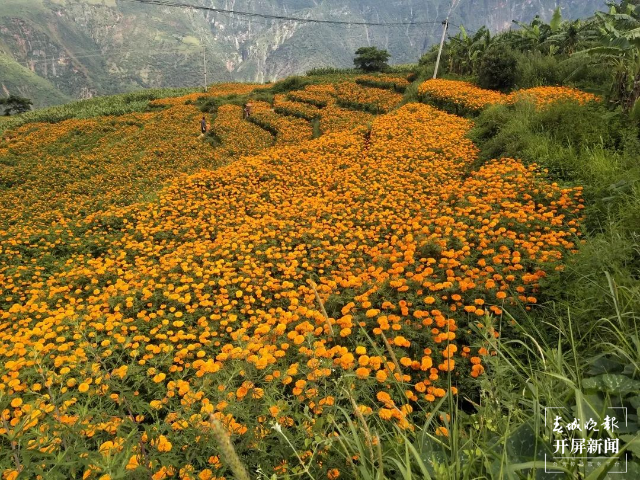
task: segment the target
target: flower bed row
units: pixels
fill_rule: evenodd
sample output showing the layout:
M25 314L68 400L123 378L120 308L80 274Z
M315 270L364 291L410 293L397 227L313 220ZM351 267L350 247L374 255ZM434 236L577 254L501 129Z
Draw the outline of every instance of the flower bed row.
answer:
M355 82L361 85L377 88L380 88L394 90L402 94L410 84L409 80L405 77L401 76L383 75L365 75L356 78Z
M265 129L276 136L276 145L289 145L309 140L313 137L313 128L309 122L301 118L278 114L272 109L271 105L265 102L252 102L253 110L251 115L248 120Z
M336 102L335 101L336 90L334 84L323 84L319 85L311 85L307 86L302 90L293 91L288 94L288 99L295 101L309 104L321 108Z
M212 128L213 133L222 141L224 151L231 156L246 155L256 154L262 150L273 145L274 141L273 135L262 128L252 123L247 121L243 118L244 112L242 107L234 105L224 105L219 107Z
M289 115L301 118L310 121L315 119L321 116L321 109L311 104L307 103L288 100L286 95L276 95L274 99L274 104L273 104L275 112L284 115Z
M387 113L397 106L402 100L402 95L398 93L392 92L384 89L364 87L355 83L347 82L343 82L335 86L337 102L340 106L364 110L374 114Z
M494 91L480 88L468 82L452 80L437 79L427 81L420 85L418 92L424 99L428 99L437 105L459 114L466 114L480 111L491 105L498 104L513 104L520 101L526 101L534 103L539 108L544 108L556 102L563 101L575 101L581 104L600 101L599 97L573 88L565 87L538 87L516 91L508 95Z

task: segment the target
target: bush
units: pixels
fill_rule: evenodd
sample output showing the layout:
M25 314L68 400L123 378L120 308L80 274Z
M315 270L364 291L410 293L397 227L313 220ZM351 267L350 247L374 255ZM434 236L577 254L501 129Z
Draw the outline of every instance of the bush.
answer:
M198 100L196 102L202 112L216 113L220 106L228 104L242 106L246 103L246 96L242 95L234 94L220 97L202 97Z
M27 112L32 108L33 103L30 99L17 96L13 95L9 95L9 97L5 99L0 99L0 106L4 107L4 115L9 116L13 114L19 114Z
M251 101L260 101L268 103L273 105L274 98L274 94L269 91L261 90L257 90L250 94L248 98Z
M390 74L399 74L416 75L418 70L418 65L413 63L409 64L402 64L394 65L389 67L386 72Z
M512 89L516 85L518 60L514 52L506 47L493 47L486 52L482 58L478 70L478 83L481 87L494 90L507 91Z
M585 59L578 56L573 56L562 61L559 66L561 78L564 84L570 84L589 91L608 92L612 83L611 71L606 66L601 63L590 63L585 61Z
M310 70L306 72L305 76L316 76L337 75L341 75L358 74L362 73L362 70L354 68L346 68L324 67L318 67Z
M626 117L620 112L611 112L601 105L579 105L573 102L559 102L541 110L536 110L534 106L523 102L513 107L497 105L488 108L476 119L476 126L472 133L472 138L484 147L482 156L486 160L501 156L522 158L527 161L534 162L539 160L536 156L530 154L535 143L540 141L540 137L547 138L559 148L581 149L590 150L597 148L612 150L623 150L631 155L640 154L640 147L637 137L637 129L628 124ZM552 157L559 153L551 152ZM539 139L533 140L532 135Z
M519 89L531 88L539 86L550 85L559 85L563 83L563 73L560 68L560 61L557 56L545 55L537 51L522 53L517 54L516 84Z
M286 93L295 90L301 90L312 82L307 78L302 77L298 76L294 76L278 82L271 87L270 91L275 94L280 93Z
M434 46L427 52L421 56L418 63L419 67L426 67L435 65L439 49L438 46ZM443 55L442 60L447 52L446 44L443 51Z
M546 85L570 85L590 91L606 92L606 86L611 83L610 73L603 67L599 65L589 65L584 58L576 57L568 57L560 55L548 55L536 51L532 52L517 53L516 86L520 89L529 88Z

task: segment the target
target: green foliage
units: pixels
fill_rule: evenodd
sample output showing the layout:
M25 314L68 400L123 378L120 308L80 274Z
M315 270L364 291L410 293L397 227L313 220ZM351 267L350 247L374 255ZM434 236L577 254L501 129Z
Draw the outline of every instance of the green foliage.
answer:
M411 76L417 76L418 72L418 65L414 63L409 63L407 64L393 65L389 67L386 71L386 73L391 74L407 74L410 81L412 81Z
M360 78L356 79L356 83L363 86L375 88L387 89L395 91L399 93L404 93L408 85L398 84L394 81L380 80L376 77L366 78Z
M218 97L201 97L196 103L202 112L216 113L219 107L223 105L228 104L240 106L244 106L246 104L248 96L246 95L231 94L229 95Z
M585 225L590 238L577 255L570 258L564 275L554 275L546 279L544 291L557 293L547 298L571 306L573 318L580 327L592 325L593 316L612 316L616 314L615 306L602 292L609 289L605 272L609 272L615 284L631 291L640 291L640 278L632 272L640 271L640 242L638 236L640 228L640 165L637 161L640 151L639 131L621 111L608 111L604 106L592 105L581 107L574 103L559 103L537 111L532 105L521 103L513 107L495 106L486 110L475 120L476 124L471 136L482 148L481 161L504 157L519 158L528 163L535 163L547 169L549 174L563 183L574 183L584 187L586 220ZM640 312L640 302L630 306ZM638 302L638 297L632 297L634 302Z
M515 85L517 77L517 59L513 51L508 48L495 46L488 50L483 56L478 67L478 83L481 87L494 90L506 91L512 89Z
M315 76L334 75L347 74L345 75L354 74L361 74L363 70L357 69L344 68L326 67L318 67L310 70L306 72L306 76Z
M24 113L30 110L33 103L30 99L13 95L9 95L6 99L0 99L0 107L4 107L4 115L9 116L13 114L19 114Z
M636 101L640 96L640 6L631 1L624 1L619 5L612 5L609 13L598 12L597 16L600 22L600 41L598 45L580 52L593 58L598 62L603 63L610 67L613 73L614 80L610 93L611 100L617 105L622 106L625 111L630 112L634 107Z
M295 90L299 90L304 88L308 84L312 83L308 78L296 76L293 76L278 82L273 85L270 89L271 92L275 94L286 93Z
M176 97L199 91L199 88L181 88L179 89L148 89L126 94L103 97L98 97L33 111L26 113L7 122L0 123L0 135L7 129L16 127L24 124L38 122L54 123L73 118L90 118L108 115L123 115L129 113L146 111L149 107L149 101L160 98Z
M476 73L481 62L487 52L495 43L496 37L492 37L490 32L485 26L478 30L473 36L469 36L462 26L460 33L449 40L445 54L446 60L442 63L448 66L448 71L453 74L460 75L472 75Z
M485 87L501 88L506 83L519 88L527 88L544 85L565 85L578 87L598 94L609 94L613 105L621 105L629 111L640 92L639 69L640 61L631 61L631 57L637 59L637 49L633 51L634 37L638 26L637 7L629 1L613 6L610 13L599 13L590 19L566 21L557 8L548 24L538 16L528 23L516 22L518 28L492 36L485 27L472 34L468 34L464 27L447 41L444 46L441 72L443 77L466 78L471 77ZM507 69L496 65L495 72L508 76L507 81L496 81L490 67L480 71L482 64L486 66L496 49L513 51L517 59L515 80L511 81L510 64ZM419 65L426 77L431 77L438 50L434 47L421 57Z
M274 94L272 91L264 90L257 90L250 94L249 93L248 99L254 101L261 101L272 104L274 99Z
M600 64L589 65L584 59L576 56L570 57L558 54L553 55L536 51L530 52L515 52L518 60L516 78L516 84L519 89L529 88L546 85L567 85L598 93L603 95L609 89L611 73L609 69Z
M419 67L424 68L432 65L436 63L438 52L438 46L434 45L424 54L420 58L418 64ZM450 42L446 42L443 51L443 55L446 57L448 53L448 49L450 46Z
M387 63L390 57L389 51L379 49L376 47L361 47L355 52L356 56L354 59L354 65L358 68L366 72L385 71L389 67Z

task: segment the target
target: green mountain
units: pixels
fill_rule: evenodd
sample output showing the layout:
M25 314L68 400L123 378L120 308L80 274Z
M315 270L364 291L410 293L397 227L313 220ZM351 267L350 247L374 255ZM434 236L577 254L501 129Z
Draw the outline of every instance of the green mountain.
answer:
M415 62L426 49L440 38L443 20L449 8L450 0L182 0L180 3L255 13L360 22L433 22L426 24L403 26L343 26L275 20L208 11L147 4L132 0L0 0L0 55L0 81L4 93L24 94L36 99L37 105L54 104L69 98L82 98L124 92L142 88L196 86L204 83L204 66L206 57L207 82L236 80L264 82L303 72L313 67L328 66L347 67L352 65L353 52L362 45L376 45L390 50L394 63ZM462 0L452 15L453 30L463 24L471 30L486 24L495 31L509 28L513 19L529 20L537 14L548 19L556 7L561 5L565 17L587 16L604 7L604 0Z
M29 69L21 65L11 58L4 54L0 54L0 91L4 97L13 94L29 98L33 101L35 108L50 105L62 104L70 101L73 98L64 94L46 79L38 75Z

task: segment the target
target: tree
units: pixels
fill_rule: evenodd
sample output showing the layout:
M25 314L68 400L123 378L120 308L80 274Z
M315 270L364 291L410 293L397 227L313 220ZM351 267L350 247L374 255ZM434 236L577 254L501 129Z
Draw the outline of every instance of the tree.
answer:
M8 116L14 114L18 114L26 112L30 110L33 104L30 99L13 95L11 95L8 97L0 100L0 106L3 106L4 110L4 115Z
M390 57L389 51L381 50L376 47L361 47L355 52L356 56L354 60L355 67L368 72L382 71L388 68L387 60L388 61Z
M517 59L514 53L510 49L500 45L496 45L486 51L481 60L478 70L478 82L481 87L496 90L508 90L514 87L517 76Z

